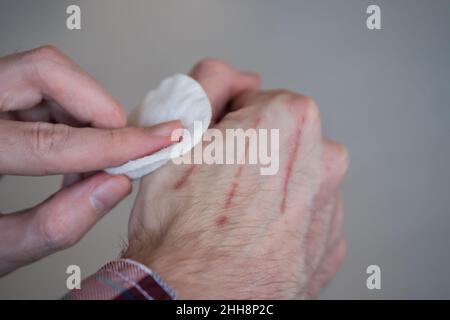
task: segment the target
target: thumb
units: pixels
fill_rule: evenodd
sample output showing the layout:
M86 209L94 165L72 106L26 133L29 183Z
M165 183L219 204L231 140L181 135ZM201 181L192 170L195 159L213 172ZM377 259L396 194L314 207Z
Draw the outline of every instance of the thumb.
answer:
M64 248L74 245L88 232L91 227L121 200L131 192L131 182L126 176L111 176L103 172L61 190L36 207L12 214L0 216L0 233L1 237L0 248L0 276L10 272L19 267L32 262Z

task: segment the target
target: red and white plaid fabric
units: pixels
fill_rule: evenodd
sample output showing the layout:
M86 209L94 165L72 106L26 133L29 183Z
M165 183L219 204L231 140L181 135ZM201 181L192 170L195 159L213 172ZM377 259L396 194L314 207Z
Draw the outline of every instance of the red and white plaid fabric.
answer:
M63 299L73 300L134 300L138 299L143 300L167 300L176 299L176 296L172 289L155 273L145 266L135 261L128 259L121 259L107 264L94 274L81 282L81 289L75 289L68 293Z

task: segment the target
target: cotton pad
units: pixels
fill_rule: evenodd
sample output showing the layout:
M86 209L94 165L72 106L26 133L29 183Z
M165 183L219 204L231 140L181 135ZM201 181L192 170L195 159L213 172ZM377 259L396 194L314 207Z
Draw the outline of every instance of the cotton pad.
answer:
M163 149L151 155L130 161L121 166L105 169L108 174L124 174L133 179L137 179L154 171L165 164L172 159L183 155L191 150L196 144L200 142L203 135L210 125L212 113L211 106L208 97L199 83L187 75L181 74L177 74L162 81L158 88L149 92L143 102L133 110L129 118L129 124L136 126L152 126L161 123L174 120L180 120L185 130L181 141Z

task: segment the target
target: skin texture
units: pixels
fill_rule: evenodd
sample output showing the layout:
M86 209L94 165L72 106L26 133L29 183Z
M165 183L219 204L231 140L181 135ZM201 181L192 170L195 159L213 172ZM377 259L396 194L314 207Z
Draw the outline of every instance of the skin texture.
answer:
M337 271L345 255L346 247L342 233L343 205L338 189L348 165L348 156L344 146L322 138L318 108L311 98L285 91L259 91L259 77L253 74L241 72L219 61L208 59L195 66L191 74L204 88L212 102L214 126L222 130L229 128L280 128L280 172L274 176L261 176L257 165L168 165L143 179L129 224L129 248L123 255L148 265L165 279L182 298L288 298L310 298L315 296ZM0 173L23 175L69 174L66 187L35 207L10 214L0 214L0 275L74 244L107 212L130 192L132 183L125 177L89 172L121 164L156 151L170 144L170 133L181 125L175 122L151 128L123 128L126 121L122 108L106 91L60 51L49 46L0 58Z
M66 187L35 207L10 214L0 214L0 276L22 266L75 243L105 214L131 192L131 183L126 176L111 176L104 173L91 173L104 168L120 165L126 162L152 153L169 145L172 131L182 126L178 121L168 123L149 128L124 128L126 118L123 109L115 99L65 55L54 47L44 46L30 51L11 55L0 59L0 174L31 175L69 174L65 182Z
M171 163L143 179L130 220L129 229L129 246L123 256L145 263L162 277L183 299L294 299L315 297L338 270L346 254L346 243L342 232L343 204L338 188L348 168L348 155L344 146L322 137L319 109L311 98L283 90L259 91L259 78L255 75L241 72L220 61L208 59L195 66L191 74L203 87L211 100L216 128L223 130L227 128L260 128L280 130L280 171L274 176L261 176L258 165L176 165Z

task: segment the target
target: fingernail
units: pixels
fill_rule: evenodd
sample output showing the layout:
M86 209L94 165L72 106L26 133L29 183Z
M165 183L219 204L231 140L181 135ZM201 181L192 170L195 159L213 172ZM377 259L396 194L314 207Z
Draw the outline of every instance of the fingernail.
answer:
M93 191L90 198L92 205L97 211L102 212L110 209L126 196L130 191L130 183L126 177L122 176L113 176L108 179L96 187Z
M179 120L175 120L153 126L146 129L148 133L152 136L169 137L170 137L173 131L177 129L182 128L182 124Z

